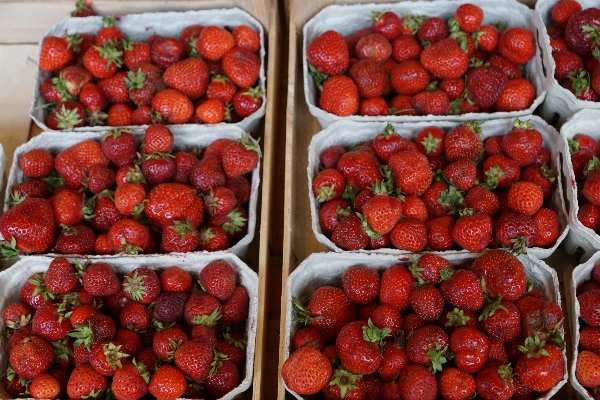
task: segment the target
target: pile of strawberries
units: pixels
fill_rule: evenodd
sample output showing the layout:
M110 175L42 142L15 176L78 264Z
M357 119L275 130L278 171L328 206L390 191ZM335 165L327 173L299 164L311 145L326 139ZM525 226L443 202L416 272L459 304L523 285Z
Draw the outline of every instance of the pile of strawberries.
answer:
M320 92L319 108L339 116L359 115L374 116L397 115L439 115L524 110L530 107L535 97L535 88L523 75L522 68L536 53L536 40L531 30L520 27L506 28L506 23L483 25L484 11L474 4L462 4L457 8L453 18L446 21L436 17L406 15L402 18L392 12L373 12L372 26L345 37L333 30L326 31L308 45L306 52L310 72Z
M236 284L237 274L230 264L222 260L210 262L200 272L197 286L191 273L177 266L170 266L160 270L143 267L136 268L121 279L109 264L100 262L85 266L77 261L72 265L65 258L59 257L52 260L45 274L32 274L20 289L20 302L9 304L3 311L3 323L7 327L9 367L4 379L4 387L11 398L30 397L38 399L84 399L105 397L109 392L118 400L136 400L148 394L163 400L181 398L220 398L239 385L246 360L245 341L243 335L249 309L249 298L245 287Z
M597 232L599 227L600 219L600 149L596 140L587 134L580 133L575 135L572 139L568 139L568 143L570 155L570 161L577 184L577 200L579 207L577 215L578 220L585 226Z
M577 288L576 294L579 305L579 321L580 325L578 349L575 377L581 385L588 389L591 398L597 398L597 388L600 384L600 314L597 309L600 309L600 264L596 264L592 270L591 276L592 280L581 284Z
M127 40L113 17L103 17L103 27L95 34L80 33L63 37L50 36L43 39L39 61L39 70L53 74L41 84L40 90L47 107L46 125L53 130L70 130L77 127L101 125L112 126L146 125L156 121L168 124L237 122L255 112L261 107L264 94L257 84L261 63L257 53L261 47L259 34L247 25L240 25L231 30L215 26L192 25L184 29L178 38L153 35L144 42L136 42L132 39Z
M152 125L147 128L142 143L128 130L111 130L104 135L100 143L91 139L80 142L54 155L42 148L31 150L23 154L18 161L22 173L29 179L10 188L14 205L0 219L0 232L6 241L2 253L6 258L20 253L41 253L45 252L87 255L187 252L198 250L215 251L228 249L246 235L248 222L247 204L251 194L251 183L248 176L258 165L260 154L258 144L247 134L238 140L224 138L213 141L201 155L196 151L173 151L174 135L165 125Z
M313 293L307 305L303 306L299 299L294 299L295 320L307 325L292 337L292 353L282 367L282 378L290 390L302 395L314 394L321 391L326 399L433 400L437 398L465 400L477 394L484 399L532 399L550 390L563 379L565 362L561 349L563 345L563 313L559 306L547 300L542 290L529 285L524 266L518 258L504 250L492 250L478 257L471 265L453 266L448 260L432 254L425 254L409 266L395 265L380 274L374 269L360 265L348 268L341 278L341 287L321 286Z
M348 150L336 145L324 149L320 155L321 171L312 182L312 192L320 204L319 221L322 231L335 245L345 250L375 249L392 247L417 253L426 250L442 251L460 248L479 253L485 248L509 247L520 253L527 247L553 247L559 235L559 218L553 210L544 206L556 187L557 172L551 168L550 152L542 146L544 137L529 123L516 119L513 128L505 134L482 140L480 122L464 123L447 132L436 126L427 127L418 132L414 141L398 135L390 124L372 140Z
M600 101L600 32L600 9L593 7L583 10L581 4L574 0L559 0L551 10L551 20L555 25L547 26L547 32L550 38L550 45L555 65L554 76L559 84L571 92L580 100L593 101Z

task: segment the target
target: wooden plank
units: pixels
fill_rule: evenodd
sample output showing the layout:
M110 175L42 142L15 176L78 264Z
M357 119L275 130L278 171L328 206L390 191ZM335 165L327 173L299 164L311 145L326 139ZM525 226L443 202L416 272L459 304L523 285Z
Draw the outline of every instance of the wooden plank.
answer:
M74 8L75 0L14 1L10 0L0 0L0 43L38 43L41 37L54 25L69 15ZM173 1L157 0L95 0L93 4L95 10L101 15L118 15L147 12L182 11L205 9L227 8L238 7L252 14L263 26L266 32L268 31L270 0L177 0Z
M36 58L39 51L37 45L0 45L0 69L0 116L0 140L8 158L7 171L12 163L14 149L28 139L30 120L28 114L32 98L34 79L37 68Z

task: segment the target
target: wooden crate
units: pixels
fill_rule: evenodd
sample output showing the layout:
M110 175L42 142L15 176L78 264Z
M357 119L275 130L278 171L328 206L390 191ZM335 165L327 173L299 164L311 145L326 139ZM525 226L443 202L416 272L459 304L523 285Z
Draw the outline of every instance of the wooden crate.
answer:
M286 280L290 273L305 259L312 253L328 251L326 247L317 241L311 227L311 219L308 192L308 184L306 170L308 163L307 149L313 135L321 130L318 120L310 114L305 99L303 84L302 57L302 31L304 24L324 7L334 4L385 3L391 0L362 1L358 0L315 0L308 2L300 0L290 0L285 3L289 9L288 81L287 94L285 181L284 214L283 219L284 229L281 308L280 333L280 369L283 362L283 339L285 331L285 317L287 310ZM560 278L575 266L574 257L568 256L560 246L558 251L544 261L557 270ZM561 399L574 398L574 390L568 382L555 397ZM293 398L286 390L280 378L278 384L278 399ZM566 313L566 306L563 286L561 282L562 307ZM536 0L520 0L532 8ZM570 342L567 342L567 355L570 356ZM569 341L569 331L565 339Z
M275 398L278 361L277 325L279 321L278 314L269 313L269 304L278 306L281 257L281 217L275 217L273 210L282 210L283 184L275 185L274 178L283 176L276 173L275 165L283 163L283 152L276 152L277 140L276 132L283 132L285 128L284 109L285 103L276 100L285 97L283 81L286 68L281 68L286 43L284 18L280 16L282 11L277 0L199 0L151 1L95 0L94 7L101 15L206 9L238 7L250 13L263 25L267 39L267 106L265 119L256 133L260 136L263 153L260 204L258 208L260 226L250 247L249 254L245 262L259 274L259 307L253 387L244 394L245 399ZM40 129L29 119L28 112L32 97L34 77L37 69L38 42L49 28L67 16L74 6L75 0L27 1L10 1L0 0L0 113L0 140L8 156L8 165L11 166L13 150L31 137L40 133ZM267 340L269 319L273 325L270 331L276 333ZM279 147L283 147L283 135L279 135ZM274 279L271 270L275 270Z

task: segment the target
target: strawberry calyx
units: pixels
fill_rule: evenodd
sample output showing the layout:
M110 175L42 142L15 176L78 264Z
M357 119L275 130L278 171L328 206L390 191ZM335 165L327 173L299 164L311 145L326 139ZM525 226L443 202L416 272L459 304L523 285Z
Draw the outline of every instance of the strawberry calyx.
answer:
M451 17L447 22L448 31L451 35L450 36L459 32L461 32L460 29L458 22L455 17Z
M206 244L212 239L216 238L218 236L214 233L213 233L211 228L205 228L199 231L200 240L200 244L204 245Z
M470 128L473 132L478 134L481 135L482 131L481 126L483 125L484 121L479 121L475 120L473 121L469 121L461 123L459 126L464 126Z
M440 344L436 343L432 349L428 350L426 354L430 361L431 361L431 365L429 366L429 370L434 374L442 371L442 365L452 358L452 353L448 351L448 345L442 348Z
M570 138L568 138L568 146L570 154L572 155L578 152L580 147L580 143L577 141Z
M371 17L365 21L372 24L374 24L380 20L382 15L383 15L383 11L371 11ZM344 396L341 397L344 398Z
M262 89L258 86L254 87L247 88L249 89L241 94L246 95L250 97L254 100L258 100L260 98L264 96Z
M131 298L135 301L141 301L146 294L146 289L144 283L147 276L145 275L139 275L139 270L135 269L133 276L125 276L123 284L123 291L129 294Z
M62 130L70 130L83 122L79 116L78 108L74 108L69 111L63 103L61 110L56 110L55 113L56 118L58 121L57 127Z
M572 81L572 87L577 97L581 95L587 95L590 89L590 83L591 79L589 73L584 69L581 68L574 70L567 75L567 78Z
M144 380L146 384L149 384L150 380L150 374L147 367L143 361L138 361L137 362L135 358L132 361L132 363L136 368L138 375Z
M61 228L61 233L62 233L69 236L76 235L78 231L73 227L71 227L63 223L58 226Z
M145 207L145 205L148 201L149 200L145 199L144 200L135 206L134 207L132 211L132 215L138 217L136 216L140 216L143 212Z
M197 315L191 319L192 325L204 325L208 327L212 327L216 325L222 316L218 307L213 310L213 312L209 315Z
M384 344L384 340L391 334L391 329L387 328L380 329L374 325L369 317L368 322L367 321L368 326L362 326L363 338L364 340L371 343L378 343L381 348Z
M183 240L187 235L196 233L196 232L191 223L187 220L183 221L174 221L174 223L170 228L174 230L180 237Z
M594 156L589 160L584 168L584 175L587 176L590 172L595 170L600 169L600 160L598 157Z
M67 335L76 339L72 346L77 347L82 345L89 350L94 341L94 334L89 320L87 323L81 324L75 324L73 331Z
M514 122L513 124L513 128L510 130L519 129L530 129L534 127L532 123L530 121L526 120L527 121L522 121L517 117Z
M308 63L309 71L309 73L313 78L315 82L316 87L318 88L319 92L323 92L323 86L326 81L329 77L329 76L324 74L312 65L313 64Z
M238 210L238 207L235 207L228 215L228 221L224 223L221 227L226 233L231 234L235 232L241 231L245 225L248 218L244 218Z
M121 358L129 357L129 354L123 353L120 350L123 345L116 345L112 342L103 345L103 352L105 356L107 365L114 370L117 368L122 368Z
M350 203L352 202L358 193L358 190L353 186L349 184L344 188L344 191L342 195L342 199L343 199Z
M10 199L8 202L8 204L12 206L17 205L24 201L27 197L28 196L23 196L17 191L14 191L10 192Z
M131 91L138 89L143 89L145 86L146 75L145 75L140 67L137 72L129 71L128 70L127 75L124 79L126 87Z
M550 168L547 164L543 164L540 168L539 170L542 177L551 183L555 183L558 176L558 174L556 170L552 168Z
M486 179L484 184L479 185L491 190L496 189L499 183L499 179L506 175L506 172L502 170L498 164L495 164L485 172Z
M412 264L408 267L408 269L416 280L418 281L414 283L415 287L430 283L430 281L425 281L422 276L421 272L425 270L425 268L420 268L418 265L418 260L413 260Z
M347 393L352 391L355 387L356 382L360 379L362 379L363 375L357 374L352 373L342 368L338 368L333 371L332 378L328 385L330 386L337 385L340 391L340 398L343 399L346 397Z
M514 376L512 368L510 367L510 363L508 364L502 365L499 367L497 372L499 377L505 382L505 386L508 383L513 381L513 376Z
M125 39L122 40L123 49L127 51L131 51L134 50L133 44L137 43L136 42L135 39L131 38L129 40ZM138 70L139 72L139 69Z
M116 18L113 16L103 16L102 19L102 24L103 28L105 28L114 27L116 24Z
M61 341L49 342L53 347L55 353L56 361L61 360L68 363L69 357L73 357L73 353L71 349L67 345L69 339L65 339Z
M89 125L92 126L104 126L105 122L108 117L108 115L104 112L100 110L92 111L88 109L86 109L86 119Z
M454 270L454 269L446 267L440 270L440 277L441 281L446 281L450 279L453 275L455 271Z
M343 208L342 207L338 205L336 209L336 215L338 216L338 220L343 220L341 219L348 217L350 214L351 216L352 211L351 207Z
M440 138L436 138L429 132L428 136L424 137L420 144L422 144L427 154L431 153L435 153L439 147L441 143L441 139Z
M294 321L299 322L305 325L313 321L324 319L323 315L315 318L311 316L309 311L303 306L301 301L296 296L292 300L294 312L295 312Z
M172 153L168 153L154 152L156 153L146 154L144 155L144 159L147 160L156 159L154 160L163 159L167 160L170 159L174 159L174 155L170 154Z
M544 348L545 343L546 345L546 340L540 340L539 336L535 334L535 337L528 336L525 340L523 345L519 346L519 350L527 355L527 358L539 358L542 356L550 356L548 352Z
M78 33L75 34L66 36L67 42L67 49L72 48L74 52L79 52L79 45L82 43L83 39Z
M211 363L211 368L208 377L210 377L216 374L218 369L222 366L222 361L229 360L229 358L227 355L220 353L213 349L214 353L214 357L212 362Z
M101 395L104 390L105 389L102 389L98 391L96 391L92 389L88 395L82 395L81 398L85 400L94 398L93 399L97 398Z
M591 25L583 25L581 28L583 31L588 33L584 36L587 38L593 38L595 43L596 44L600 44L600 32L597 26Z
M417 33L417 32L423 24L429 17L425 15L410 16L408 14L403 17L402 22L402 26L405 28L410 29L413 35Z
M529 241L527 237L523 235L520 235L510 241L513 243L512 252L517 255L526 254L526 248L529 247Z
M247 133L239 139L239 143L243 145L246 150L251 150L257 153L260 159L261 156L262 158L262 153L259 146L260 138L256 140L255 140L251 137L249 133Z
M176 323L165 323L154 318L152 318L151 323L151 327L158 331L163 330L167 328L173 327ZM154 304L153 302L149 307L149 310Z
M136 255L144 251L141 247L131 244L127 242L125 237L121 236L119 249L118 249L117 253L121 253L125 254Z
M42 275L36 273L33 276L33 278L28 280L28 282L36 287L36 288L31 295L31 297L35 297L39 294L41 294L45 303L48 303L50 299L54 299L55 297L46 287L44 279L46 274Z
M388 122L385 127L382 133L387 141L388 140L389 140L391 136L395 133L395 129L392 125L392 124Z
M223 334L223 338L230 344L231 344L236 347L243 350L246 348L247 342L246 340L240 339L237 340L232 337L228 331L224 333Z
M78 97L76 97L69 93L67 83L63 77L63 76L62 72L60 72L58 77L56 77L52 78L52 82L54 86L54 89L59 92L61 101L74 100Z
M30 324L31 322L32 315L28 314L27 316L22 314L13 320L10 320L6 321L6 326L11 329L17 330Z
M317 189L318 194L316 198L319 203L321 203L329 201L335 196L336 192L335 188L336 184L335 183L330 186L322 186Z
M478 319L480 321L486 320L488 318L494 315L499 310L509 311L506 308L506 307L501 304L501 300L502 296L499 296L499 298L495 300L488 301L488 303L480 315ZM482 282L484 282L483 279L482 277Z
M75 7L75 10L71 11L70 15L74 17L78 16L81 12L91 13L95 13L94 12L91 6L91 1L87 0L77 0Z
M382 236L374 231L372 227L368 224L367 218L362 214L358 213L355 214L359 217L359 218L364 229L368 237L373 240L380 239Z
M450 184L448 190L441 190L440 196L437 200L438 204L445 208L449 208L448 215L455 215L458 211L460 216L459 206L464 202L464 197L461 191L457 189L454 185Z
M140 165L136 164L134 166L130 166L127 173L126 180L127 182L137 184L145 184L147 183L142 171L141 170Z
M106 59L106 70L108 70L113 63L117 68L121 67L123 63L122 58L123 52L117 49L117 48L113 42L109 41L104 43L100 46L93 46L99 53L100 57Z
M227 81L231 81L230 80L226 75L222 74L217 74L216 72L212 71L210 72L211 78L211 82L218 81L225 85Z
M501 33L507 30L508 28L508 22L506 21L500 21L492 25L497 28L500 32Z
M375 195L389 195L388 186L386 182L377 180L379 181L374 182L371 189Z
M457 327L466 326L471 317L464 315L464 311L456 307L446 315L448 320L445 325L447 327Z

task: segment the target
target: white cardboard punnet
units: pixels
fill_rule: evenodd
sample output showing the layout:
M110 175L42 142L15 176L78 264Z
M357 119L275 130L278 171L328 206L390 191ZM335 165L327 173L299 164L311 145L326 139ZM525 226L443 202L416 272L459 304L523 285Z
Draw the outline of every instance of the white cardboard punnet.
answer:
M312 191L312 183L319 171L320 165L319 157L322 151L331 145L339 145L349 148L359 143L374 139L379 133L383 132L387 122L371 122L365 123L348 120L335 122L312 137L308 150L308 165L307 169L309 194L312 222L312 228L318 241L324 244L333 251L342 252L323 232L320 226L318 212L320 205ZM569 230L566 209L562 193L562 181L558 179L557 186L551 197L549 206L558 214L560 225L560 233L556 243L552 248L545 248L533 247L526 250L539 259L548 258L556 249L567 235ZM560 172L560 156L556 141L558 132L537 116L520 117L521 121L529 121L543 136L543 146L551 152L551 166ZM396 132L403 137L414 140L419 132L426 127L434 125L441 128L447 133L459 124L459 122L441 121L433 123L429 122L396 123L392 124ZM514 122L513 118L488 120L481 125L483 139L508 133ZM362 253L399 254L406 254L408 251L389 248L374 250L358 250ZM436 252L436 254L454 254L469 253L465 250L452 250L443 252Z
M569 235L565 241L565 248L568 253L573 254L580 246L585 252L580 261L585 261L591 257L593 253L600 249L600 236L591 229L586 227L578 220L577 216L579 209L577 197L577 184L574 173L572 168L571 157L567 140L573 138L576 134L581 133L587 134L597 141L600 141L600 132L598 129L598 121L600 118L600 110L583 109L568 119L566 123L562 125L558 142L558 146L562 159L562 173L565 180L564 184L565 196L569 205L568 222L570 229Z
M266 53L265 44L264 30L261 24L247 12L238 8L202 10L179 12L164 12L133 14L118 16L117 27L121 29L127 39L133 38L137 41L144 41L154 34L177 38L185 27L193 25L216 25L222 27L233 27L244 24L259 32L261 47L258 55L261 63L259 79L258 83L262 91L266 94L265 57ZM58 36L62 37L76 33L88 33L95 34L102 26L102 16L81 18L67 17L50 29L40 41L40 45L47 36ZM52 74L38 70L33 89L33 98L30 110L30 116L41 129L46 131L51 130L46 124L45 110L41 107L45 102L40 91L40 86ZM266 110L266 95L265 94L261 107L256 112L237 123L222 123L211 126L234 125L248 132L254 131L257 127ZM86 126L72 129L79 132L106 130L107 126Z
M600 102L586 101L577 99L573 93L561 86L554 77L554 73L556 68L556 64L551 54L550 39L545 28L554 24L551 18L551 10L558 0L538 0L535 5L535 9L540 17L545 29L540 30L538 37L540 46L542 50L542 57L546 82L545 86L548 93L544 102L540 108L540 113L543 118L549 121L553 120L556 114L558 116L557 127L562 124L570 117L578 111L585 108L592 109L600 109ZM579 4L585 9L592 7L598 7L598 2L593 0L578 0Z
M246 356L246 364L241 375L242 380L236 388L220 400L231 400L240 398L245 391L249 388L252 382L256 341L256 329L258 314L258 275L236 256L232 254L188 254L183 256L162 255L158 257L114 258L102 261L107 262L114 268L117 273L127 274L136 268L144 266L153 269L159 269L171 266L178 266L191 273L194 278L198 277L201 270L212 261L224 260L232 266L238 275L238 284L242 286L247 290L249 298L249 314L245 329L245 337L247 341ZM30 256L20 260L10 268L0 272L0 285L3 289L0 293L0 310L4 310L9 304L19 301L19 290L31 274L46 272L52 257L38 256ZM0 353L0 373L5 373L8 363L8 359L6 349L7 343L6 339L0 339L0 345L2 349ZM6 399L10 398L5 392L3 387L0 387L0 398ZM5 327L0 319L0 331L4 331ZM101 261L92 259L92 263ZM70 261L74 260L69 257Z
M531 9L515 0L458 0L454 1L439 0L437 1L411 1L383 4L332 5L324 8L303 26L303 46L302 51L304 86L305 97L310 113L317 118L323 128L338 120L352 120L364 122L381 121L399 122L430 121L463 121L477 119L506 118L531 114L544 100L546 92L540 49L536 47L536 55L525 65L524 76L534 85L536 98L531 106L524 111L484 113L470 113L462 115L426 116L395 116L375 117L354 115L347 117L340 117L318 108L318 91L308 71L308 62L306 56L307 46L318 36L328 30L334 30L346 37L364 28L371 26L368 20L372 11L392 11L401 17L405 15L420 15L435 16L446 20L453 16L459 5L466 3L476 4L482 8L485 14L483 24L492 24L507 20L509 27L524 27L532 30L537 39L538 31L544 30L539 16Z
M409 264L408 254L402 257L375 254L317 253L310 256L298 266L294 272L289 276L286 283L287 291L287 312L285 316L286 324L284 348L284 360L289 357L292 337L301 328L300 323L293 321L294 315L292 300L296 296L302 303L306 304L316 289L325 285L330 285L341 287L341 277L348 268L355 265L365 265L380 271L386 270L397 264ZM561 302L560 297L558 276L555 271L542 261L530 255L522 255L517 257L524 264L527 276L533 281L534 285L544 292L548 300L560 306ZM472 253L444 255L444 257L454 265L472 261L481 254ZM563 349L564 371L564 377L552 390L537 399L541 400L549 399L566 383L568 376L566 354ZM303 397L291 391L286 386L286 389L298 399L304 399Z
M79 132L73 135L58 131L52 131L44 132L18 147L15 151L7 182L7 188L4 199L4 213L9 209L10 192L11 188L27 179L19 167L19 159L27 151L38 148L45 148L55 156L61 151L83 141L90 139L100 142L107 128L103 131L85 132ZM180 126L171 126L170 128L175 138L173 152L180 150L200 147L205 148L214 141L221 138L239 139L246 133L238 127L231 125L205 126L187 125ZM257 215L256 217L260 178L260 162L251 174L251 194L248 204L248 230L246 235L237 243L225 251L217 252L203 252L207 254L219 254L231 252L242 258L245 256L249 245L254 237ZM132 131L140 143L145 130L137 126ZM116 255L114 256L89 256L89 258L123 257L125 255Z
M580 311L580 305L577 299L577 287L583 283L592 280L592 271L594 267L600 260L600 252L597 252L584 263L578 266L573 270L567 300L567 305L569 309L571 326L572 356L570 374L570 381L577 393L578 397L592 400L593 398L589 395L587 391L578 381L575 374L578 355L578 348L580 337L580 325L579 321Z

